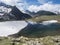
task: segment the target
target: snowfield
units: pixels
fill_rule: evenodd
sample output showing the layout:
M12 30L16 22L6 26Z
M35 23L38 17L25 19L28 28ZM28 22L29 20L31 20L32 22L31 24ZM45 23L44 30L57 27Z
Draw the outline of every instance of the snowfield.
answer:
M18 32L22 29L27 26L27 23L24 21L7 21L5 22L0 22L0 36L7 36L11 34L14 34Z

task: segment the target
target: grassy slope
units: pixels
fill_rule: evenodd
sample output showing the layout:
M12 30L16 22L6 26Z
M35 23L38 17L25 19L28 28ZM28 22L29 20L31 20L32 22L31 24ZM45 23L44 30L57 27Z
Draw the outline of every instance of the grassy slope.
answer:
M48 15L44 15L42 16L34 17L28 20L39 22L47 20L58 20L60 23L60 15L54 15L48 16L50 15L46 16Z

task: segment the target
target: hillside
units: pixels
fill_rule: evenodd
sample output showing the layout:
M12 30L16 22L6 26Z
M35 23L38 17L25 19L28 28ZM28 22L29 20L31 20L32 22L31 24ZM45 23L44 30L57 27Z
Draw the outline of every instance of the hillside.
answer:
M44 16L40 16L34 17L30 19L27 20L31 21L38 22L38 23L43 21L52 20L58 20L60 24L60 15L42 15Z
M41 10L37 12L31 12L27 10L26 9L26 13L29 14L34 17L34 16L38 16L49 15L58 15L56 13L48 11L42 10Z

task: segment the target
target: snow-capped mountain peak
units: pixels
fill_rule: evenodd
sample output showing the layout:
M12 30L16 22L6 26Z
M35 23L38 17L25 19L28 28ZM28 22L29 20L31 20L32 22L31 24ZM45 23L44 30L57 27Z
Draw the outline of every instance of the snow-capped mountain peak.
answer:
M0 3L0 15L4 15L4 13L8 13L12 10L10 5L7 5L1 2Z

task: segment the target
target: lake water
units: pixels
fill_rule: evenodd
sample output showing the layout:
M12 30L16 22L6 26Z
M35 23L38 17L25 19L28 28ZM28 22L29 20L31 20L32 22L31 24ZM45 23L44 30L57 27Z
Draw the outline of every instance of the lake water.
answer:
M6 21L6 22L0 22L0 36L7 36L12 34L18 33L19 31L21 31L21 33L24 33L23 30L26 30L27 31L27 30L30 30L31 32L33 32L33 30L35 31L38 31L38 28L40 31L46 30L46 31L51 30L52 32L53 30L60 28L60 24L57 23L59 21L56 21L57 20L43 21L43 22L38 24L36 22L31 22L31 21L25 22L25 21ZM33 30L30 29L33 29ZM35 29L35 28L37 28ZM23 30L22 29L23 29ZM37 30L36 30L37 29Z

